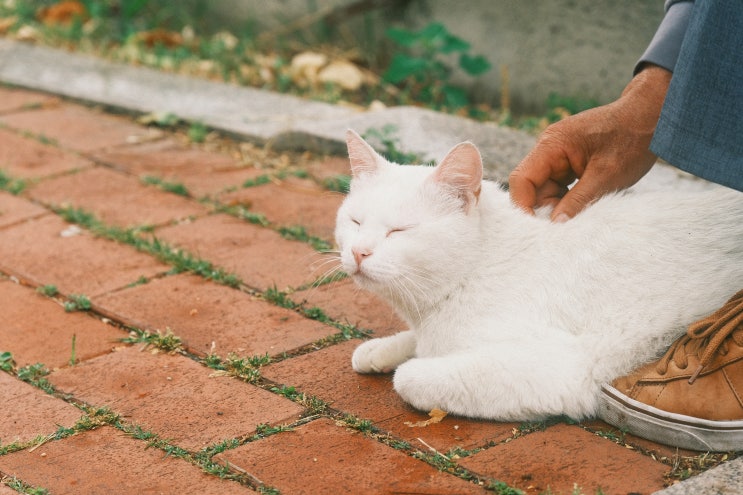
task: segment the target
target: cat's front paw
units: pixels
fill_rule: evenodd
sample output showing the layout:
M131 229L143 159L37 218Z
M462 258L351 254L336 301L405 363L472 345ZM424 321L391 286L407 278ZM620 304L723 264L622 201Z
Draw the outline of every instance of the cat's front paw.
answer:
M355 371L361 373L388 373L394 370L398 366L412 357L414 352L414 340L410 339L406 332L389 337L373 339L363 343L355 350L352 356L352 366Z

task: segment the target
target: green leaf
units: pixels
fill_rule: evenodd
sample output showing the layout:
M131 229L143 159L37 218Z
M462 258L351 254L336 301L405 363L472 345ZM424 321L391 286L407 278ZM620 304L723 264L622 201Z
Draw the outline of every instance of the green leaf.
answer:
M419 35L416 33L405 29L397 28L389 28L386 32L387 37L398 44L403 46L410 47L415 46L419 41Z
M12 371L14 367L15 363L13 358L11 352L6 351L1 353L0 354L0 370L8 372Z
M470 44L458 37L449 33L447 33L443 40L443 44L441 45L440 50L442 53L463 52L469 50Z
M461 88L447 85L443 87L442 91L445 98L445 102L446 106L453 109L460 108L470 103L467 95L465 91Z
M436 22L432 22L423 28L417 35L420 39L431 44L439 39L444 39L449 34L446 28L442 23Z
M390 65L383 75L383 79L387 82L394 84L401 82L410 77L415 75L419 75L425 73L430 63L425 58L413 57L402 54L396 54L391 61Z
M460 56L459 64L462 69L470 75L475 76L483 74L491 69L491 64L486 58L480 55L475 56L471 56L465 53Z

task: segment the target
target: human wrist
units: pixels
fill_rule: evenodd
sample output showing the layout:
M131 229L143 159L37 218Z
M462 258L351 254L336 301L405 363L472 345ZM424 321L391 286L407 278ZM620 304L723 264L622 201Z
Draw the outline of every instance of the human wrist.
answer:
M636 132L645 135L649 146L649 141L652 137L662 109L666 93L672 77L672 72L662 67L651 64L645 64L626 87L617 103L624 118L625 125L631 124Z

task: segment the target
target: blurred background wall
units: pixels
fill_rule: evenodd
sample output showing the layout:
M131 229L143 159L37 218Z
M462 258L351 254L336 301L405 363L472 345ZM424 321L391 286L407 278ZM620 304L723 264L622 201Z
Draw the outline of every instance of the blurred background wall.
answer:
M345 45L357 45L363 50L379 51L376 56L384 57L393 48L384 41L384 30L391 26L418 29L433 21L442 22L451 33L471 43L471 53L485 55L494 68L475 81L462 74L456 76L456 81L469 87L473 100L496 101L500 98L504 66L507 70L511 109L522 112L542 111L550 91L566 97L596 99L600 104L615 99L631 77L634 64L649 42L663 15L663 0L620 1L610 0L404 0L392 2L366 0L360 11L347 13L344 19L332 20ZM239 30L248 27L258 33L280 29L288 25L312 25L312 21L359 2L355 0L211 0L205 5L214 22L224 28Z

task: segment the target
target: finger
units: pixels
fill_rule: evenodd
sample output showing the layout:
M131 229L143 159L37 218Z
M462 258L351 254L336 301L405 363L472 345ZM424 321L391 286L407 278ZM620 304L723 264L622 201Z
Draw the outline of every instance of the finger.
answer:
M565 195L568 191L568 188L553 180L550 180L537 191L537 195L535 203L535 207L540 207L548 205L555 206Z
M598 181L592 181L590 176L584 175L564 196L555 207L551 215L552 220L559 222L572 218L603 194L605 191L600 190L596 185Z
M564 154L550 146L543 146L537 145L517 166L509 176L509 190L512 202L522 209L533 214L533 208L539 204L540 192L545 185L550 182L553 175L553 165L557 163L564 163L565 159Z

